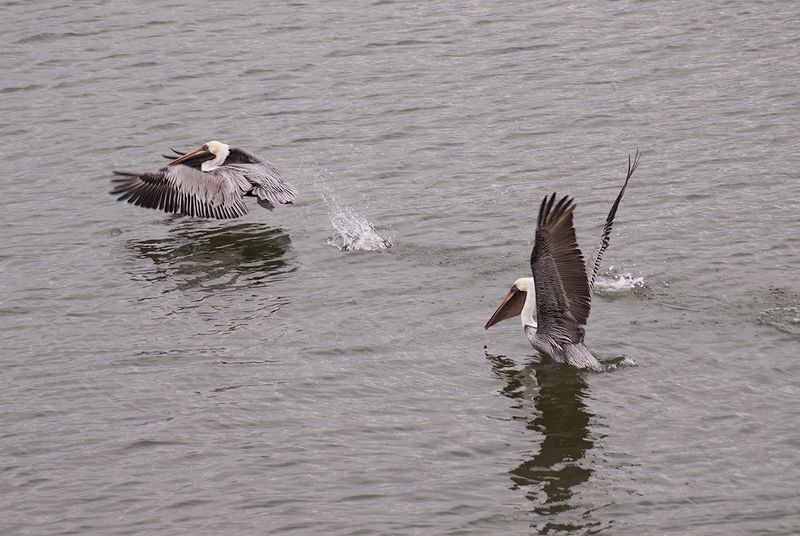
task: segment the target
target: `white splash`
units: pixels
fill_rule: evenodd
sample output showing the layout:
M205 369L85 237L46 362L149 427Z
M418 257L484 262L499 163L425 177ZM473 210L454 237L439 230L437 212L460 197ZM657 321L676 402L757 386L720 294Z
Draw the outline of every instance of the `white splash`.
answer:
M632 359L625 356L622 356L617 358L606 361L601 361L601 372L611 372L619 368L628 367L638 366L635 360Z
M336 247L341 251L380 251L392 246L394 242L389 238L384 238L375 230L374 226L369 220L353 211L350 207L342 205L335 197L329 198L323 195L323 199L328 206L334 235L328 239L327 243Z
M596 292L603 294L612 294L628 292L643 288L645 285L643 276L635 276L629 273L624 273L614 277L598 276L595 281L594 288Z

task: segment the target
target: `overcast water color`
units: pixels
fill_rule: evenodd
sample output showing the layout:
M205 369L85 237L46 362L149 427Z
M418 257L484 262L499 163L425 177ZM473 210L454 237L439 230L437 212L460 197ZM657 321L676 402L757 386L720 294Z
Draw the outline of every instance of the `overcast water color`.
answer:
M5 535L122 534L475 535L499 534L784 535L800 533L800 91L800 6L795 2L409 2L401 1L261 2L56 2L0 1L0 137L3 146L0 198L0 533ZM552 191L575 196L578 239L589 253L637 147L644 155L622 201L590 318L586 344L613 370L590 374L540 362L515 320L484 330L483 325L516 278L530 275L528 262L538 203ZM112 169L154 170L169 147L185 150L215 138L271 159L299 191L298 203L266 212L249 199L250 215L231 222L193 220L118 203L108 194Z

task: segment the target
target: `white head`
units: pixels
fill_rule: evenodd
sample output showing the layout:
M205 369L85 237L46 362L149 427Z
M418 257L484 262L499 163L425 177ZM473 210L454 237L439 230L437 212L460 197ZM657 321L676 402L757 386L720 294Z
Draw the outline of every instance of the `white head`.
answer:
M226 144L216 141L209 141L204 145L186 153L171 161L169 165L173 165L182 164L201 169L202 171L207 172L217 168L224 164L225 161L230 153L230 146Z
M204 145L209 152L215 156L214 159L202 163L201 168L202 171L209 171L218 167L224 163L230 152L230 146L218 141L210 141Z
M537 327L535 315L535 289L533 277L524 277L516 280L506 296L490 319L485 323L485 330L500 321L520 315L523 326L528 325Z
M534 287L534 281L532 277L522 277L515 280L514 285L519 291L526 292L531 291Z

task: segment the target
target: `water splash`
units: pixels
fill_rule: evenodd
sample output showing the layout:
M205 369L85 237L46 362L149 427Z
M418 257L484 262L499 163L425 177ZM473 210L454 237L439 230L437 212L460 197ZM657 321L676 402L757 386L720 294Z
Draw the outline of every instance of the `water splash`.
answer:
M601 360L601 372L611 372L619 368L630 367L634 367L639 365L633 359L625 356L621 356L611 359Z
M341 204L336 197L322 195L323 199L328 207L334 234L326 243L336 247L341 251L378 251L386 249L393 245L392 239L382 237L375 229L372 223L349 207Z
M615 276L608 277L600 276L595 280L594 290L600 294L618 294L633 291L644 288L645 285L643 276L635 276L629 273L626 273Z

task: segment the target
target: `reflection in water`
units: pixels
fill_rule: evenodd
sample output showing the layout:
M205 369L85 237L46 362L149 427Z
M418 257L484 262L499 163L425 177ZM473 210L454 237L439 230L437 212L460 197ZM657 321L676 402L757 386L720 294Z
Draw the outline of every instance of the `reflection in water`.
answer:
M153 261L155 268L133 274L135 278L143 278L148 281L171 281L175 286L165 291L184 290L218 291L222 289L257 286L295 270L286 257L291 247L291 241L286 231L280 228L270 228L256 223L246 223L230 226L208 228L197 226L196 222L187 222L186 225L173 227L166 238L128 241L126 246Z
M508 472L516 487L526 489L526 497L534 503L533 512L540 516L546 516L540 529L541 533L582 531L589 526L582 518L586 512L573 512L579 515L556 522L556 515L576 510L580 506L572 500L575 488L589 479L592 471L583 459L586 453L594 444L590 436L590 422L593 417L582 400L587 396L587 385L582 372L575 368L553 363L536 363L519 370L513 361L503 356L494 356L487 353L496 374L508 383L501 393L515 401L515 408L523 409L527 406L526 402L532 402L536 411L531 418L525 417L528 429L536 431L544 435L537 453Z

